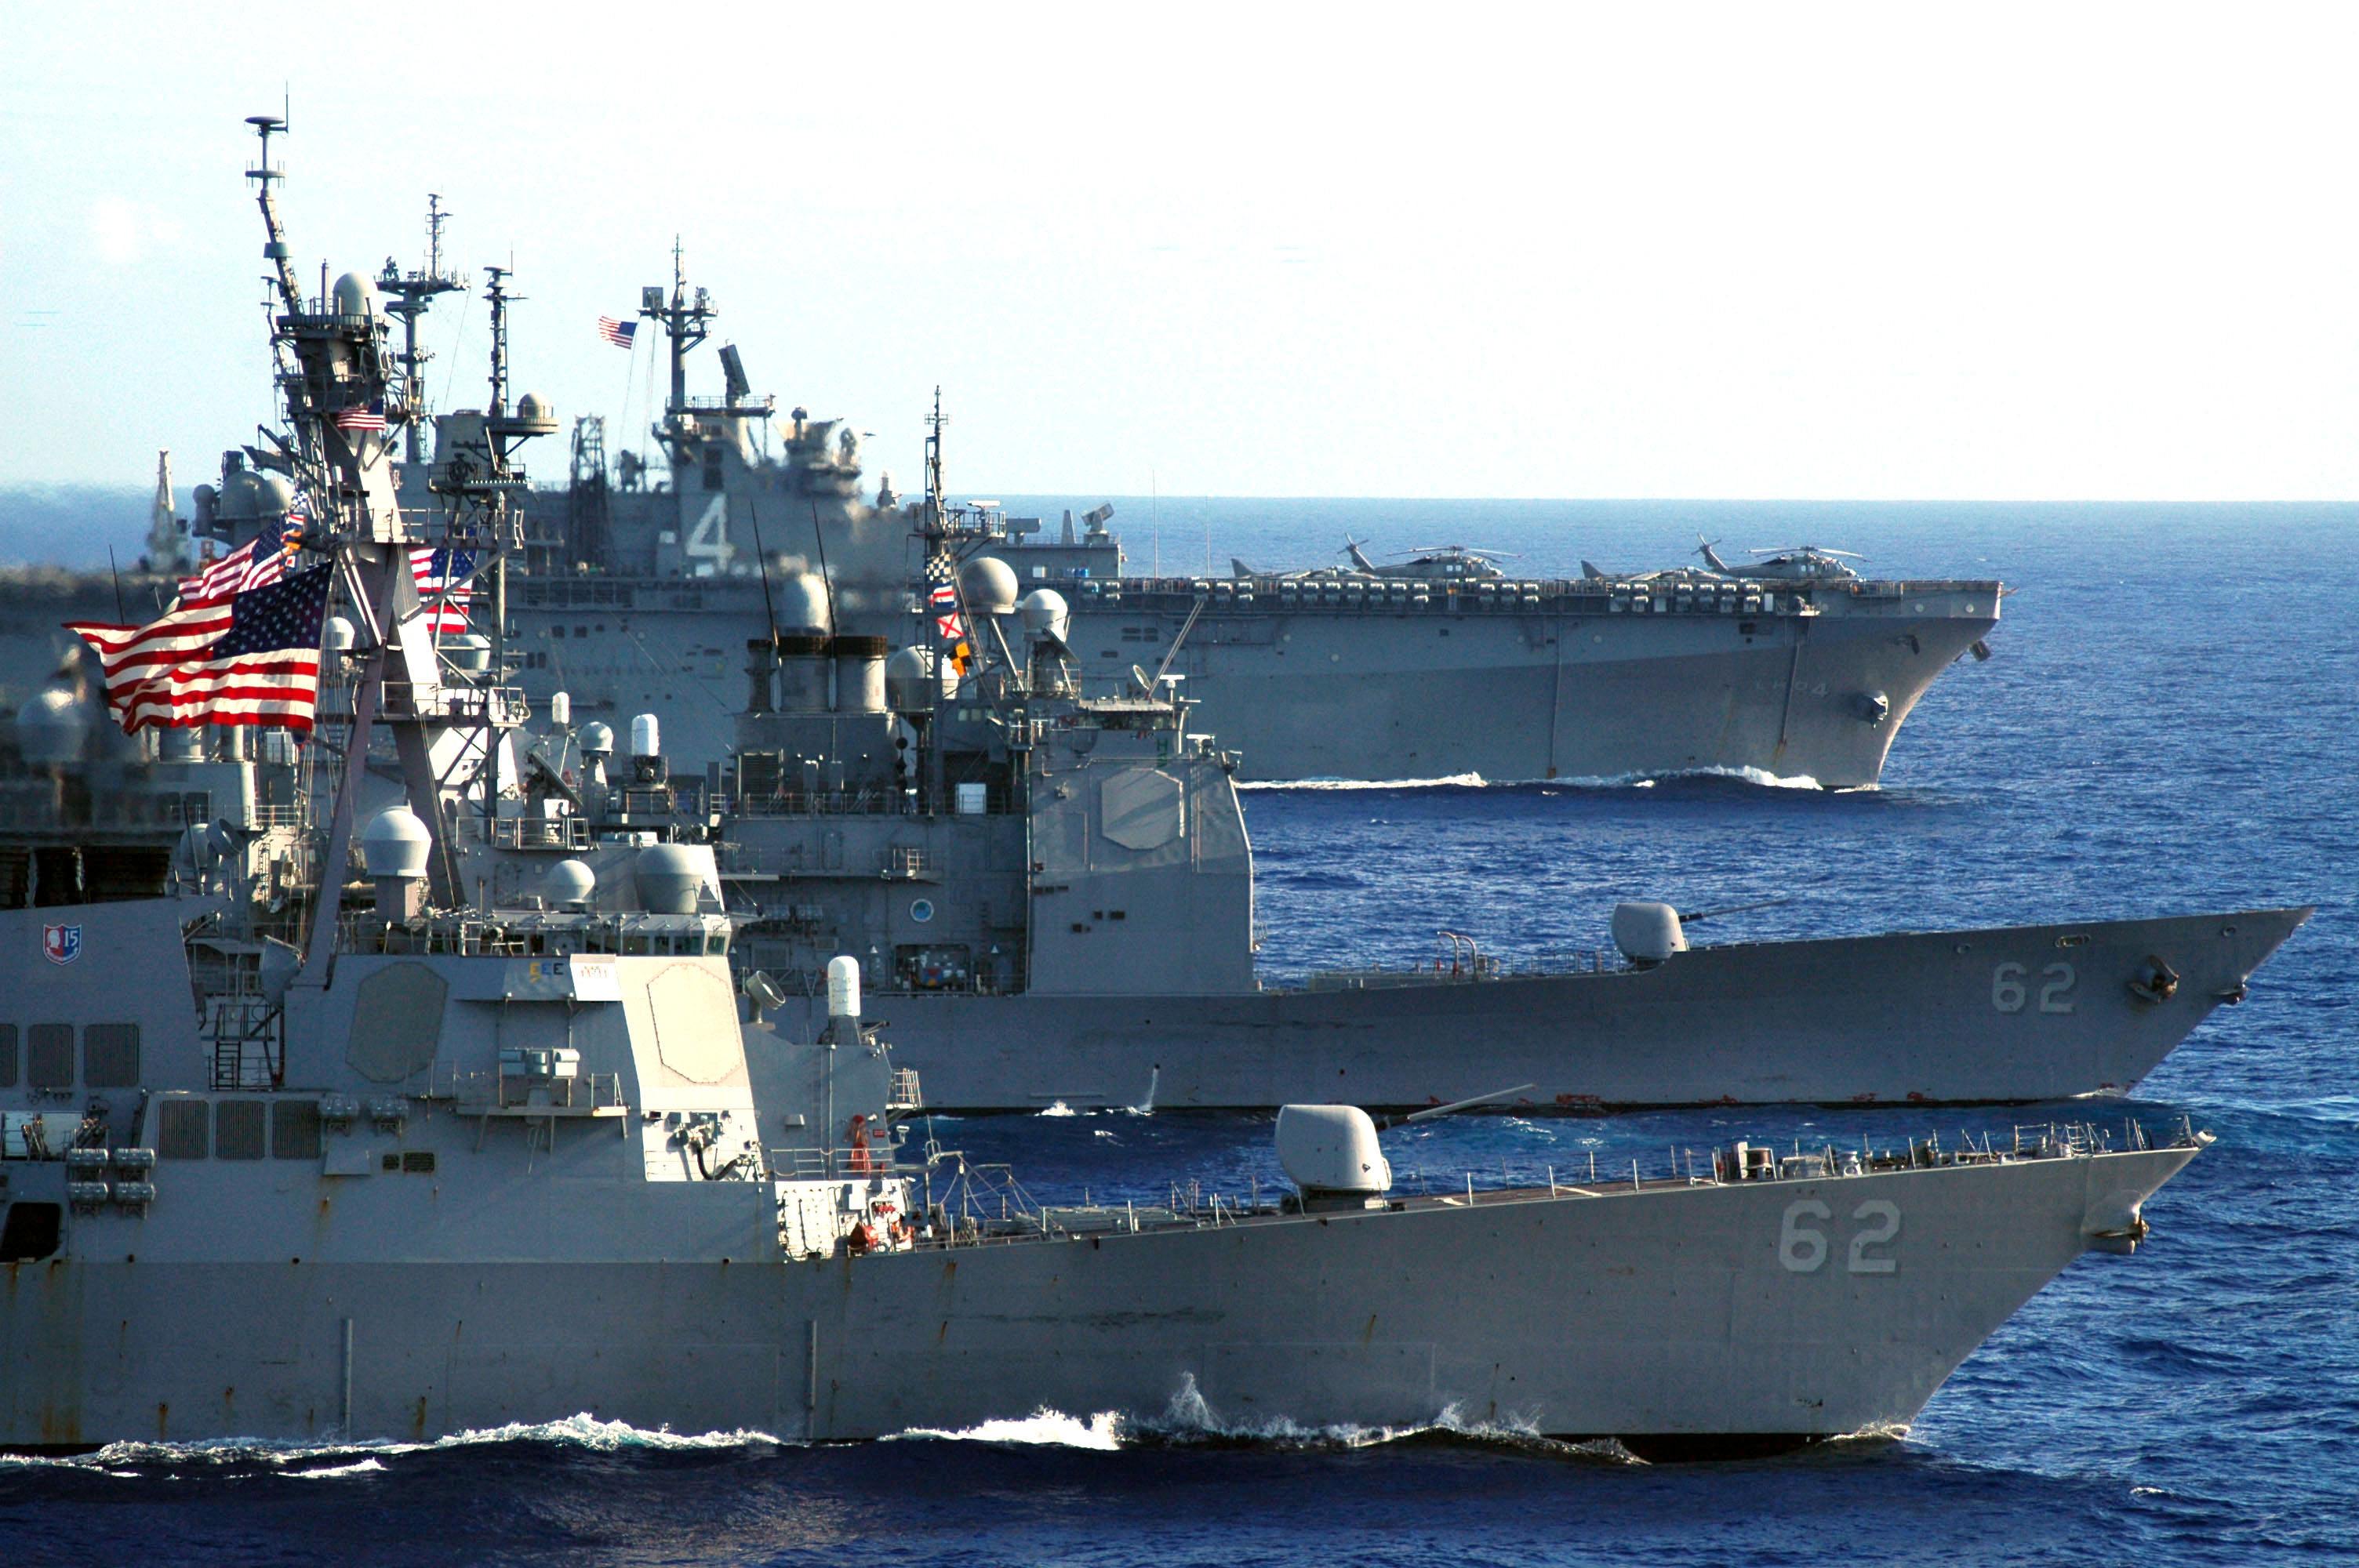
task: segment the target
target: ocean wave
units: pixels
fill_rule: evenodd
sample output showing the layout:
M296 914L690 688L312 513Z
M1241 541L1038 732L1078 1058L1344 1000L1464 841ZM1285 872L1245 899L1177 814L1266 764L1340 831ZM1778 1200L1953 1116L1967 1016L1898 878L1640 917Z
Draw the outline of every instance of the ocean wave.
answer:
M1122 1446L1123 1419L1114 1411L1101 1412L1083 1420L1043 1407L1026 1418L988 1420L966 1430L913 1429L889 1435L885 1441L930 1440L1027 1446L1051 1446L1112 1452Z
M1539 1433L1534 1417L1516 1412L1484 1421L1469 1421L1456 1404L1448 1405L1430 1422L1370 1425L1353 1423L1306 1425L1282 1416L1244 1422L1218 1416L1203 1398L1191 1375L1186 1375L1161 1418L1125 1423L1125 1437L1139 1445L1268 1447L1291 1451L1344 1451L1440 1442L1618 1464L1643 1463L1613 1438L1572 1443Z
M1160 1417L1144 1418L1110 1411L1082 1418L1043 1406L1027 1417L992 1419L962 1430L916 1428L893 1434L885 1441L938 1441L1114 1452L1131 1449L1207 1447L1264 1448L1291 1452L1341 1452L1437 1441L1618 1464L1640 1463L1612 1439L1575 1443L1544 1436L1529 1418L1519 1416L1481 1422L1468 1421L1454 1404L1429 1422L1395 1425L1305 1424L1285 1417L1242 1421L1219 1417L1200 1393L1192 1375L1186 1375Z
M301 1478L332 1478L383 1470L386 1457L507 1444L538 1444L603 1452L723 1450L759 1445L778 1446L792 1443L753 1429L689 1434L639 1428L621 1421L603 1421L585 1412L557 1421L465 1430L425 1442L329 1439L304 1441L239 1437L190 1441L120 1441L78 1455L0 1454L0 1468L60 1468L136 1479L160 1470L178 1471L249 1469L276 1472ZM344 1462L321 1465L321 1460Z

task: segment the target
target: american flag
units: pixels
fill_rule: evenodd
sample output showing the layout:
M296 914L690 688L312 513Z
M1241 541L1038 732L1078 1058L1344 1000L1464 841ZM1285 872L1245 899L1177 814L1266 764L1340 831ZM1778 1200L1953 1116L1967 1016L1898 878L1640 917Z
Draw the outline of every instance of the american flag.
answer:
M357 406L334 412L331 422L339 429L349 431L370 431L382 432L386 429L386 405L381 397L363 406Z
M929 556L925 570L929 584L928 601L934 615L938 640L950 647L952 665L963 676L971 649L966 642L962 617L960 611L956 563L947 551L938 551Z
M469 611L478 552L464 550L420 548L409 551L411 568L420 597L429 602L427 627L436 633L460 633L469 630Z
M285 575L286 552L277 548L256 559L261 543L259 539L245 544L223 558L204 567L198 574L180 579L172 611L224 608L239 593L277 581Z
M249 589L234 589L227 597L191 603L186 594L158 621L142 627L72 622L67 625L94 649L103 670L110 708L127 733L147 728L204 725L269 725L309 731L316 708L321 626L335 573L315 570ZM252 550L250 544L216 566L216 570Z
M626 349L633 348L636 325L636 321L624 321L609 317L598 318L598 330L602 338L610 344Z

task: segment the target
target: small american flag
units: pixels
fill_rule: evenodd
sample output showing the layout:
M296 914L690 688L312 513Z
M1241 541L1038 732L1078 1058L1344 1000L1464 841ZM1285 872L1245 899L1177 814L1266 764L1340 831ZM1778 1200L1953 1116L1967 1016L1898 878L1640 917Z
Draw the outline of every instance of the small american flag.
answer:
M286 566L293 552L290 539L282 536L282 543L266 554L260 551L261 540L249 541L221 559L205 566L198 574L180 579L172 611L218 609L226 606L236 595L277 581L286 575ZM288 535L299 536L300 520L290 519Z
M109 708L127 733L147 728L205 725L270 725L302 730L311 730L316 708L321 627L335 573L318 569L206 602L190 603L186 593L160 620L144 626L68 623L97 654L104 674ZM250 544L215 566L216 570L253 552Z
M429 602L427 627L435 633L461 633L469 630L469 611L478 553L473 551L419 547L409 552L411 568L420 597Z
M609 317L598 318L598 330L602 338L610 344L628 350L633 347L636 325L636 321L624 321Z
M332 416L332 423L339 429L349 431L368 431L382 432L386 429L386 406L380 397L364 406L357 406L337 411Z

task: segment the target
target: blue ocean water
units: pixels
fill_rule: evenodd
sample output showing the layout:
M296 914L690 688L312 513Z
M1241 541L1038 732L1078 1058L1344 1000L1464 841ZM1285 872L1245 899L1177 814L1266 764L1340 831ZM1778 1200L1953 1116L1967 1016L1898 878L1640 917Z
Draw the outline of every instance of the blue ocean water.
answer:
M24 1562L262 1562L1185 1563L1870 1562L2228 1563L2359 1556L2359 510L2351 507L1192 502L1118 503L1136 566L1159 543L1167 571L1240 554L1258 566L1320 564L1348 533L1384 548L1456 540L1519 553L1519 574L1668 565L1704 532L1730 549L1809 541L1864 551L1876 573L2002 577L2014 587L1990 662L1951 671L1901 732L1881 790L1837 795L1710 778L1609 788L1454 784L1252 791L1266 972L1280 979L1335 962L1427 957L1442 926L1516 959L1601 946L1615 898L1667 897L1685 908L1786 900L1698 930L1713 940L2316 902L2320 914L2114 1115L2191 1119L2222 1140L2147 1207L2156 1236L2134 1259L2084 1259L1972 1357L1910 1431L1759 1463L1648 1466L1501 1430L1247 1434L1203 1425L1126 1433L1072 1411L978 1433L806 1449L752 1434L654 1434L576 1423L406 1449L119 1448L77 1462L0 1462L0 1541ZM2081 1114L2058 1107L1938 1113L1731 1109L1581 1120L1471 1115L1389 1134L1407 1179L1444 1184L1668 1161L1730 1136L1891 1141ZM941 1119L933 1135L982 1159L1009 1159L1040 1198L1160 1197L1174 1184L1234 1193L1277 1180L1266 1119L1157 1114Z

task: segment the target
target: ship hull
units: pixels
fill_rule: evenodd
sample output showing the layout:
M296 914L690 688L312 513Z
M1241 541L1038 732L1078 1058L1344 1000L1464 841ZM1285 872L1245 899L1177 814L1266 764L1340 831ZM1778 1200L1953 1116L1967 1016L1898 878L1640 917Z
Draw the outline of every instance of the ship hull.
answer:
M1356 977L1339 989L1210 997L876 995L870 1008L891 1020L900 1061L919 1070L929 1105L947 1111L1140 1104L1226 1109L1338 1099L1371 1106L1413 1108L1527 1081L1520 1099L1538 1108L1584 1109L1691 1104L2029 1102L2128 1091L2226 1000L2311 912L2299 908L2137 920L1751 944L1693 949L1654 968L1462 980L1397 974ZM2144 1000L2130 989L2158 957L2180 977L2168 1000Z
M1997 623L1996 583L1875 584L1876 593L1821 589L1824 609L1811 615L1634 614L1549 608L1208 610L1171 662L1196 704L1189 723L1238 756L1243 781L1425 779L1474 774L1489 781L1625 778L1703 771L1748 772L1845 788L1875 784L1900 726L1936 678ZM516 677L538 706L563 688L580 713L660 712L676 771L698 773L730 755L744 693L741 649L767 633L758 593L733 581L601 586L614 604L538 606L527 583L511 605L528 663ZM1068 643L1091 692L1128 681L1131 664L1158 668L1194 600L1164 594L1123 610L1077 600Z
M842 1440L972 1425L1042 1410L1236 1429L1494 1422L1567 1437L1619 1436L1642 1454L1748 1452L1906 1423L1989 1332L2193 1156L2176 1150L1801 1181L1480 1196L1474 1205L1247 1218L1245 1222L788 1262L763 1256L765 1185L720 1206L690 1190L703 1221L650 1246L630 1232L635 1195L525 1175L502 1193L499 1217L527 1229L505 1249L463 1214L406 1231L408 1256L386 1256L381 1233L331 1217L343 1194L332 1178L278 1176L268 1206L238 1205L168 1173L153 1215L78 1223L71 1256L12 1266L0 1305L0 1444L56 1449L136 1440L408 1440L586 1416L650 1428ZM585 1199L627 1220L608 1260L568 1255Z
M1208 614L1190 633L1172 668L1186 675L1191 725L1238 756L1241 781L1432 779L1473 774L1486 781L1608 780L1701 772L1749 773L1846 788L1875 784L1900 726L1936 678L1996 624L1996 585L1937 585L1889 599L1833 595L1828 612L1804 617L1537 613L1508 611L1306 611L1256 620ZM1076 615L1071 643L1085 673L1122 666L1121 631L1141 618L1101 611Z

